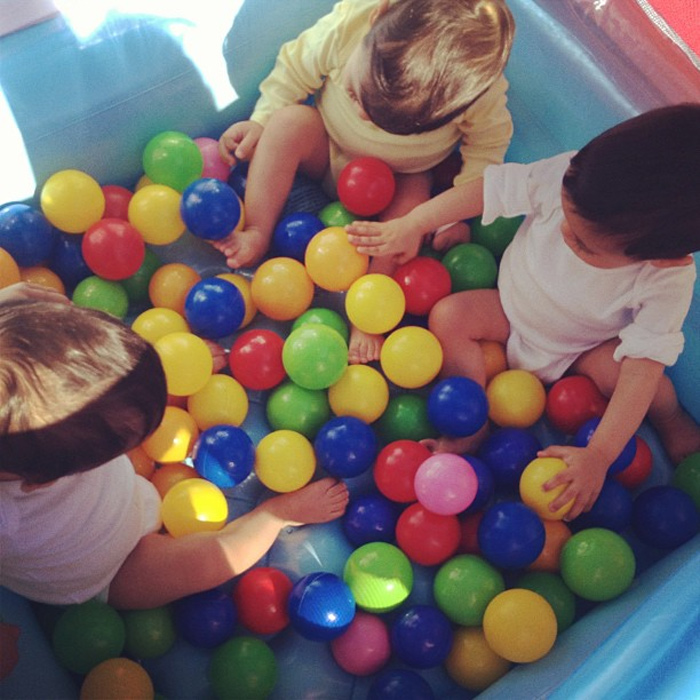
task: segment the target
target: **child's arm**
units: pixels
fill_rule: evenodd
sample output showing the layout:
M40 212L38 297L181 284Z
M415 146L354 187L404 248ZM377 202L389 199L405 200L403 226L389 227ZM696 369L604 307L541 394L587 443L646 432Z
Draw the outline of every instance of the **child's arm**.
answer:
M555 511L574 498L574 503L566 518L571 520L592 507L600 492L609 467L622 451L626 443L633 437L647 413L658 388L664 369L664 364L648 359L626 358L622 360L618 381L605 413L587 447L579 448L568 446L551 446L539 452L537 456L562 458L569 466L544 484L544 490L549 491L561 485L567 486L550 505L550 511Z
M415 250L422 236L433 231L442 226L480 214L483 208L483 177L464 184L455 186L420 205L404 216L387 222L376 222L358 221L346 226L350 242L357 247L358 252L376 256L400 255Z

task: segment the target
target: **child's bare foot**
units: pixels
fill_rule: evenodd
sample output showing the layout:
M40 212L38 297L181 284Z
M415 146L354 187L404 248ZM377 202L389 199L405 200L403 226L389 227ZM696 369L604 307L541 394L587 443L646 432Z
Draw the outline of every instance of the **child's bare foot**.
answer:
M445 251L461 243L466 243L470 241L470 230L468 225L464 222L459 221L435 232L432 241L432 247L438 251Z
M673 464L676 465L691 454L700 451L700 428L690 415L679 406L678 410L669 418L664 420L655 420L654 425Z
M344 482L330 477L326 477L311 483L300 489L271 498L268 502L269 507L274 511L275 515L284 521L288 526L328 522L342 516L347 506L349 498L348 488Z
M240 231L235 230L225 238L215 241L211 241L212 245L226 256L226 265L234 270L241 267L250 267L258 263L267 251L269 243L269 237L255 227L250 227Z
M456 454L474 454L487 436L489 431L488 422L476 433L470 436L464 437L454 437L442 436L438 438L426 438L419 442L424 445L433 453L441 453L446 452Z
M360 330L353 326L351 329L348 350L348 362L351 364L365 364L374 361L379 360L382 346L385 338L381 335L370 334Z

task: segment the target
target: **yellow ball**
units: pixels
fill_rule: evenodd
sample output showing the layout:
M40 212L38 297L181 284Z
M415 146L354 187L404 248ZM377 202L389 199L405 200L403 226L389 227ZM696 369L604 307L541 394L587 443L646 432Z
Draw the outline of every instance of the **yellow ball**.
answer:
M195 478L180 481L171 487L167 492L162 502L161 513L164 525L172 537L177 537L198 532L211 531L218 531L226 524L228 516L228 503L221 489L213 483L205 479Z
M252 298L251 285L251 281L242 275L237 273L221 273L216 276L230 282L238 288L243 298L245 307L245 314L243 320L239 326L239 330L249 324L257 314L257 308Z
M515 663L529 663L544 657L551 649L555 642L557 634L557 623L555 614L551 606L544 597L530 590L514 588L504 591L493 598L485 610L483 621L483 628L486 641L493 651L500 656Z
M358 253L356 248L349 242L346 231L341 227L336 226L324 229L315 234L308 243L305 254L305 266L311 278L319 287L331 291L345 291L359 278L366 273L369 265L369 256Z
M482 629L478 627L459 627L454 634L451 650L445 662L446 671L454 681L463 687L476 692L484 690L505 674L511 668L511 663L494 652L487 643Z
M275 320L292 320L308 309L313 298L314 290L314 284L303 264L293 258L283 257L277 257L263 262L258 268L253 277L251 288L252 298L259 311L268 317Z
M271 432L260 441L256 449L255 472L262 483L271 490L284 493L297 490L311 481L316 467L316 459L312 444L304 435L291 430L284 429Z
M149 342L153 344L161 338L171 333L178 332L189 332L189 327L185 319L182 315L171 309L160 307L154 307L144 311L136 317L132 323L132 330Z
M20 277L22 281L42 286L56 291L62 294L66 292L64 283L58 275L48 268L41 266L34 266L20 269Z
M199 430L193 417L184 409L174 406L166 406L162 421L156 430L142 442L141 446L148 456L159 463L183 462L190 454L193 446L199 435Z
M168 263L158 268L152 276L149 282L149 297L153 306L169 308L184 316L184 308L187 295L193 286L201 280L201 276L191 267L183 263Z
M426 385L436 377L442 365L443 357L442 347L434 334L424 328L415 326L406 326L393 331L384 342L380 355L380 362L383 372L390 381L402 388L413 389Z
M546 401L546 394L543 384L534 374L524 370L512 369L497 374L487 385L486 393L489 404L489 418L501 427L511 427L528 428L538 421L544 412Z
M345 308L350 322L359 329L367 333L376 334L383 334L395 328L402 318L405 311L405 298L402 288L392 277L382 274L367 274L354 281L348 290L345 301Z
M88 174L79 170L68 169L53 174L45 183L41 191L40 200L41 209L46 217L54 226L62 231L75 234L84 232L93 224L102 218L106 203L104 194L98 182Z
M12 256L4 249L0 247L0 288L6 287L21 281L20 269Z
M369 423L376 421L384 412L388 404L389 398L389 389L386 380L379 371L367 365L349 365L340 379L328 389L328 398L331 409L336 416L352 416Z
M246 418L249 407L248 397L244 388L237 380L230 376L221 374L214 374L207 381L203 388L188 397L187 404L188 411L194 418L200 430L205 430L210 427L222 424L240 426Z
M547 457L545 458L537 458L530 462L523 471L520 478L519 489L522 501L531 508L542 518L548 520L561 520L567 515L574 503L574 498L554 512L549 509L550 504L565 488L564 484L550 491L543 491L543 485L558 473L568 468L563 459Z
M106 660L93 667L84 679L80 691L80 700L123 700L127 698L134 700L149 700L155 697L154 687L150 677L141 665L127 658L119 657Z
M168 334L160 338L154 343L154 347L160 358L166 379L168 393L174 396L188 396L202 389L212 374L213 368L213 359L211 351L203 339L191 333L181 331Z
M180 238L185 231L186 227L180 215L180 206L181 194L175 190L165 185L156 184L145 186L136 191L129 202L128 211L128 220L141 234L147 244L162 245L171 243Z

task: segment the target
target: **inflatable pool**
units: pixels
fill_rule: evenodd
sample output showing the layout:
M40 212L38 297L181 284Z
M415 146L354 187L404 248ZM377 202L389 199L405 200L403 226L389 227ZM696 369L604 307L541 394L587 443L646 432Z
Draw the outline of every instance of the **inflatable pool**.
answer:
M271 66L279 46L332 7L332 0L231 0L225 3L153 2L133 13L131 2L96 3L92 13L40 11L52 3L26 3L24 25L0 37L0 125L3 147L0 171L1 202L31 200L49 175L66 168L84 169L100 182L133 187L141 174L141 153L150 138L166 129L215 138L232 122L249 115L258 85ZM660 31L637 0L509 0L517 23L516 43L507 71L516 134L506 159L528 161L578 147L605 128L650 107L700 99L700 60L673 32ZM633 541L641 573L624 594L589 611L559 637L551 653L535 663L518 665L479 696L485 698L692 698L700 694L700 540L698 536L666 556ZM80 681L57 663L44 630L45 621L28 601L6 590L0 590L0 620L19 627L18 664L0 684L1 698L78 698ZM372 679L353 676L338 668L327 644L308 640L288 629L268 641L277 659L278 681L271 697L288 700L305 698L355 700L366 697ZM281 569L294 579L318 570L340 574L352 549L339 522L285 532L260 564ZM163 698L213 698L208 676L211 652L179 640L167 654L143 663ZM671 374L686 407L700 422L700 282L685 327L687 347ZM184 260L206 275L225 271L220 255L190 235L158 252L164 261ZM474 694L456 685L440 667L421 672L438 698L470 698ZM251 392L250 411L243 426L256 443L268 430L263 392ZM251 479L227 493L232 515L248 510L263 494L259 483ZM640 431L653 450L655 468L646 486L668 482L672 469L651 429L645 424ZM434 570L416 565L412 602L430 602ZM356 494L368 485L360 476L349 484ZM539 426L540 435L546 439L548 426Z

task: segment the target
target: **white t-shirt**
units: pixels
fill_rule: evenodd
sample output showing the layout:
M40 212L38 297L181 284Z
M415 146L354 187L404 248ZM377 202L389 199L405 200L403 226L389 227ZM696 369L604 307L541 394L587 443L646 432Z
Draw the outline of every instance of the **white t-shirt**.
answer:
M498 283L502 305L512 327L507 348L509 367L530 370L547 383L557 380L581 354L612 338L621 340L614 357L619 362L625 357L652 359L668 366L674 364L683 348L684 340L681 328L690 306L696 274L695 265L661 269L646 261L612 269L600 269L583 262L565 243L561 231L563 216L561 201L561 182L573 153L566 153L531 164L508 164L487 167L484 177L484 202L483 223L489 224L497 217L526 216L503 257L500 266Z
M153 484L136 474L128 457L121 456L93 470L64 477L49 485L26 493L21 490L21 481L0 481L0 584L32 600L52 604L67 604L84 602L105 590L130 552L144 535L157 531L160 527L160 498Z

